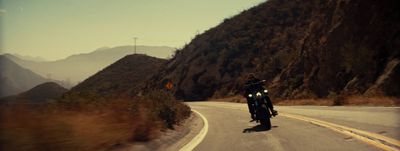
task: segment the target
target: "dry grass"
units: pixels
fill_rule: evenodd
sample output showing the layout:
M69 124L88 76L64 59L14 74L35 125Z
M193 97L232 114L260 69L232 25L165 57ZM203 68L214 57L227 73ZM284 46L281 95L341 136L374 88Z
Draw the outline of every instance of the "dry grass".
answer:
M273 104L276 105L288 106L299 105L306 105L327 106L342 106L340 105L349 106L353 105L358 106L400 106L400 100L399 98L387 97L381 97L377 96L373 97L357 96L336 96L336 97L321 99L292 99L288 100L276 99L272 99ZM246 103L246 98L242 97L244 96L237 95L236 96L214 99L214 101L229 102L242 103Z
M275 105L289 106L296 105L312 105L325 106L329 106L333 104L333 101L328 99L293 99L289 100L282 100L276 101Z
M273 104L276 105L288 106L293 105L332 105L332 100L326 99L301 99L283 100L278 100L272 99ZM228 102L241 103L245 103L247 102L246 98L240 95L238 95L234 96L225 98L220 98L213 100L215 101Z
M139 134L143 139L147 139L151 138L160 124L147 120L143 117L145 113L139 113L135 115L123 110L121 105L114 109L115 106L93 112L91 111L75 111L60 109L54 109L57 111L47 112L41 112L20 106L3 109L1 128L4 131L1 136L2 144L4 150L77 150L99 150L102 148L107 148L113 145L135 139ZM150 124L149 128L142 128ZM148 130L150 128L153 130Z
M137 98L137 100L120 99L111 101L97 105L90 104L71 107L65 105L51 105L34 109L26 105L1 106L0 141L0 150L100 150L106 150L118 145L129 142L142 141L147 141L156 138L163 129L170 128L179 123L184 119L190 115L190 109L186 105L174 100L163 101L155 100L149 100L146 98Z
M304 99L284 100L280 100L275 103L277 105L289 106L292 105L307 105L328 106L400 106L400 99L398 98L386 97L378 97L352 96L349 96L345 97L338 97L327 99Z
M352 97L347 97L345 100L345 105L356 105L373 106L400 106L400 98L386 97L372 97L354 96L350 96Z

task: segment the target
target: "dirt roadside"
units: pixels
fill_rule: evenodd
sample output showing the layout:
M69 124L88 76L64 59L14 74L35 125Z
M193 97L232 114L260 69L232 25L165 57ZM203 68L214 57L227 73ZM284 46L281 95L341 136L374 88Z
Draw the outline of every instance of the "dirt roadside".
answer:
M155 151L161 150L164 151L176 151L180 149L192 140L202 129L204 124L201 118L196 114L192 112L191 116L178 126L175 126L175 130L169 130L162 132L161 137L148 142L138 143L129 143L116 146L109 150L114 151Z

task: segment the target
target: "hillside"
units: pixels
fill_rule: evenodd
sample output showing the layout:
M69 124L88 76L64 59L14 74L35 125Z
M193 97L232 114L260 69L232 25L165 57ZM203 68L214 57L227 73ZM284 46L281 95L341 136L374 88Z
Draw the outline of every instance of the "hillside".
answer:
M64 93L68 91L68 89L66 89L54 82L47 82L36 86L29 90L20 94L3 98L0 100L10 101L8 102L15 101L20 101L27 100L33 103L37 103L44 102L49 100L53 100L61 97Z
M138 92L141 85L152 75L157 72L160 67L165 61L164 59L161 59L144 55L135 54L133 55L128 55L107 67L101 71L95 74L76 86L71 89L66 95L66 97L77 95L86 98L94 98L109 97L116 96L124 94L137 94L134 92Z
M10 95L14 95L28 90L39 84L49 81L49 80L42 77L33 72L18 65L9 59L3 56L0 56L0 86L1 84L0 91L0 97L8 96Z
M197 36L182 49L177 51L174 57L166 63L161 72L151 78L145 87L150 88L158 87L161 81L170 80L174 82L176 86L174 91L177 98L188 100L202 100L212 97L220 97L239 94L246 75L251 72L256 73L259 77L268 81L267 85L273 97L278 98L317 98L326 97L331 94L344 94L400 96L400 2L395 0L380 1L366 0L349 0L327 1L312 0L308 1L292 0L270 0L224 21L219 25Z
M6 54L6 56L18 64L37 73L41 76L61 81L63 81L63 87L71 87L84 80L104 68L125 56L134 53L134 46L121 46L117 47L109 48L107 47L101 48L89 53L78 54L70 56L64 59L53 61L37 61L25 60L10 54ZM164 58L167 58L174 50L174 48L163 46L137 46L137 53L147 54L153 56Z
M56 99L61 97L64 93L68 91L68 89L66 89L56 83L52 82L48 82L41 84L25 92L18 95L31 100L39 100Z

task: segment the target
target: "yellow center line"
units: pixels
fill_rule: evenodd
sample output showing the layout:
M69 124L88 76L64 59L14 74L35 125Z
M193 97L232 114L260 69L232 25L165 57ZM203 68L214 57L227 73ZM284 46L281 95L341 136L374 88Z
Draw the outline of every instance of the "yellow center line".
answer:
M335 131L343 134L351 136L359 140L377 147L384 150L389 151L397 151L400 146L400 141L381 135L378 134L352 128L341 125L336 124L303 116L284 113L280 113L281 116L283 116L312 123Z

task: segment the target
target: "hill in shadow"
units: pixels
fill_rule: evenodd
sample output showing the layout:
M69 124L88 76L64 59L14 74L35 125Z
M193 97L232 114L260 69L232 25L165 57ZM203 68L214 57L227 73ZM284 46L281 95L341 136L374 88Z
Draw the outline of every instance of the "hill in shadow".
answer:
M174 95L178 98L188 100L204 100L211 97L221 97L240 94L245 76L252 72L257 74L261 79L266 79L272 96L276 98L320 98L338 94L374 95L399 96L400 92L400 44L400 2L395 0L382 1L364 0L330 1L311 0L307 1L291 0L270 0L257 6L225 20L219 25L197 36L183 48L177 51L174 57L166 63L165 67L156 75L150 79L146 87L150 89L159 86L161 81L170 80L175 83Z
M23 101L27 103L38 104L53 101L60 98L64 93L68 91L68 89L64 88L58 84L54 82L47 82L42 84L38 85L31 89L25 92L21 93L17 95L10 96L0 99L3 101L5 101L12 104L14 103L18 103L22 101Z
M162 59L139 54L135 54L126 56L107 67L90 77L71 89L64 97L75 97L77 96L89 99L98 99L106 97L117 97L121 95L134 95L139 92L142 85L146 80L159 70L161 66L166 60Z

